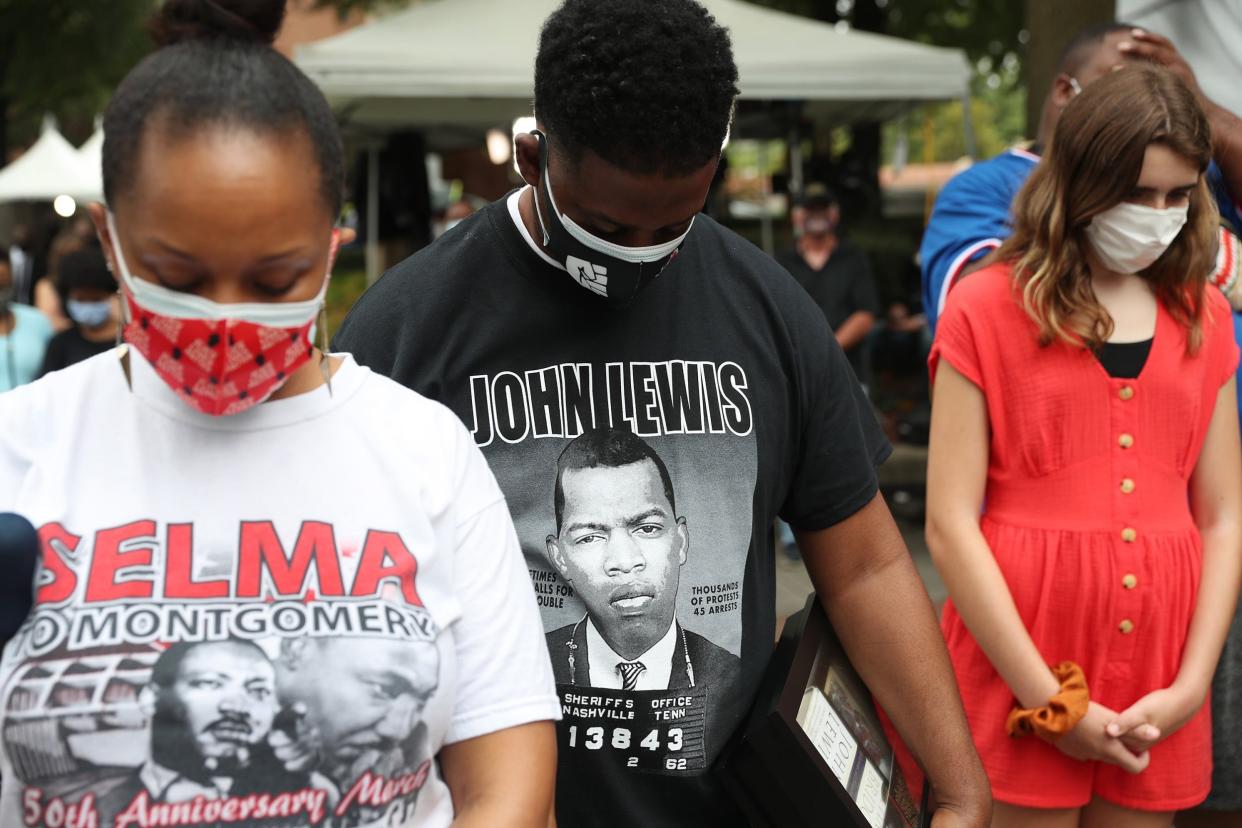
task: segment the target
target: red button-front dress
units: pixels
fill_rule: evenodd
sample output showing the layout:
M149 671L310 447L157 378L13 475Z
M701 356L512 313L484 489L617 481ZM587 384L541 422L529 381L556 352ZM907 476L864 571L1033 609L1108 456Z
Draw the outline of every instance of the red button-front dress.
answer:
M1036 324L1021 307L1008 265L996 264L968 276L950 295L929 359L931 374L944 359L985 393L991 444L981 529L1008 584L1024 624L1049 665L1072 659L1083 667L1093 700L1120 713L1148 692L1171 685L1177 673L1195 604L1202 560L1201 539L1189 509L1189 483L1222 385L1231 377L1239 360L1228 305L1216 290L1208 290L1202 349L1188 357L1183 328L1161 306L1149 357L1137 379L1112 379L1090 350L1059 342L1041 348ZM1082 807L1095 795L1126 808L1161 811L1191 807L1207 797L1211 780L1211 727L1207 704L1190 722L1152 750L1149 768L1135 776L1107 763L1075 761L1038 738L1009 738L1004 723L1016 701L949 601L941 620L974 738L998 801L1020 806L1048 808Z

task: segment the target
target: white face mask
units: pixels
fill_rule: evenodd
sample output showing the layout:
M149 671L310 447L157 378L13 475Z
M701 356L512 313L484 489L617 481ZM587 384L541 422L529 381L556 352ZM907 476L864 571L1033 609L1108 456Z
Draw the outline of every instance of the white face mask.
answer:
M1158 209L1130 203L1122 202L1094 217L1086 229L1086 236L1096 253L1107 267L1119 273L1131 274L1140 272L1159 259L1176 238L1187 221L1188 206Z
M545 175L544 184L553 210L571 237L579 243L591 250L627 263L636 264L655 263L669 256L683 244L691 231L694 221L693 217L683 233L670 241L657 245L641 247L631 247L620 245L598 237L578 225L567 215L558 210L549 180Z

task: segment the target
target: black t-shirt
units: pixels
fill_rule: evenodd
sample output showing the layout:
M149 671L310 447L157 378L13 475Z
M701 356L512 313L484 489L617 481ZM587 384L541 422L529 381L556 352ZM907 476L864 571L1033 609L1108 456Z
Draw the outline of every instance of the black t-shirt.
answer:
M56 371L85 360L115 347L114 341L94 342L86 339L76 325L57 334L48 342L39 376Z
M868 256L860 247L842 238L823 267L818 270L811 268L797 250L792 248L779 255L778 260L804 288L823 312L831 328L835 331L855 312L867 311L878 315L880 310L874 278ZM860 368L860 348L856 346L846 354L857 372Z
M626 309L613 308L538 254L518 229L506 200L488 206L389 272L358 301L333 344L374 369L450 406L473 432L509 502L544 621L564 717L559 726L558 820L567 828L598 825L677 826L742 824L742 816L710 769L748 711L773 648L775 585L772 524L778 513L797 528L820 529L843 520L868 503L878 490L874 468L891 451L823 316L787 273L752 245L701 214L675 262ZM558 497L558 459L572 438L592 428L637 435L660 462L602 450L567 466Z

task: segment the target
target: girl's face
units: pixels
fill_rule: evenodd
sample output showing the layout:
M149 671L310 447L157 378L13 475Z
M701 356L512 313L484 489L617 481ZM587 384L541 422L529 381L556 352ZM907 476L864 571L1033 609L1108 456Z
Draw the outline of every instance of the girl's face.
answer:
M1155 209L1177 208L1188 205L1192 193L1197 186L1200 174L1195 164L1162 144L1151 144L1146 149L1142 168L1137 183L1125 201Z
M134 277L224 304L311 300L317 295L329 270L334 217L321 196L319 170L309 138L299 133L258 133L242 127L216 126L197 133L169 137L158 127L146 129L135 173L112 206L121 250ZM94 204L90 210L108 259L114 255L103 205Z

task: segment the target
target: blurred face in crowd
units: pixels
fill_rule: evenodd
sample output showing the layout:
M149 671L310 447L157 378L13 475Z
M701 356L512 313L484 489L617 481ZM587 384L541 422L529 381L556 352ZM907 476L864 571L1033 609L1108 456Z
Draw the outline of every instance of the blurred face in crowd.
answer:
M88 303L102 302L108 300L114 296L114 292L108 291L100 288L82 287L76 287L67 292L68 298L73 301Z
M71 319L83 329L111 328L111 323L120 318L120 306L116 291L110 291L96 287L73 287L66 292L66 310Z
M803 213L801 221L801 229L806 236L817 238L823 238L829 235L835 230L839 220L839 208L835 205L817 203L803 208Z

